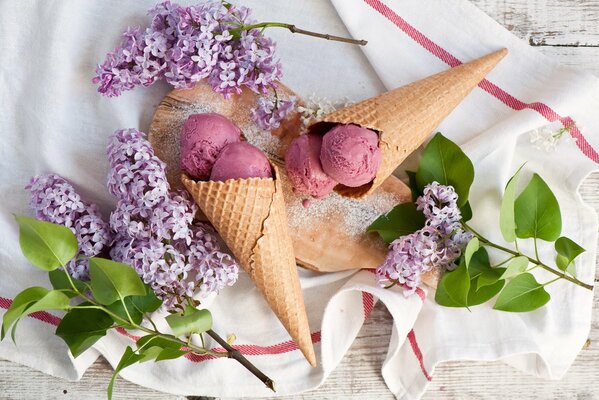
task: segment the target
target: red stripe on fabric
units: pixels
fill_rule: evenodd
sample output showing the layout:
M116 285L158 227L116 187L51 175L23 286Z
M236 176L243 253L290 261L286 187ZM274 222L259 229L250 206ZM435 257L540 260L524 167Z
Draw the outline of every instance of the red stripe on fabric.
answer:
M424 365L422 353L418 345L415 334L414 330L412 329L407 336L413 352L417 359L419 363L422 372L427 380L431 382L432 378L428 373Z
M57 327L61 320L60 318L54 315L44 311L40 311L27 315L30 317L49 324ZM0 297L0 308L7 309L9 308L13 300L8 298Z
M237 345L233 347L239 350L243 355L276 355L298 350L297 344L291 340L270 346L246 345ZM32 317L53 325L58 325L62 319L45 312L40 312L29 315ZM366 292L362 292L362 297L364 314L365 320L373 309L374 300L372 294ZM194 362L201 362L210 359L218 358L213 356L201 356L193 354L189 354L185 357ZM140 336L133 335L123 328L120 327L115 329L118 333L135 341L139 340ZM8 309L13 300L0 297L0 307ZM321 340L321 331L316 331L311 334L311 339L313 343L319 343ZM214 348L213 351L220 352L225 352L224 348Z
M431 40L401 17L385 4L379 0L362 0L386 18L417 43L451 67L459 66L463 62ZM573 122L570 117L563 117L546 104L539 102L526 103L518 99L487 79L485 79L479 83L479 87L509 107L517 111L525 109L533 110L537 112L550 122L558 120L565 126L570 126ZM599 154L591 145L582 134L578 128L574 126L569 133L576 139L576 144L583 154L593 161L599 164Z
M367 292L362 292L362 298L364 314L364 320L366 320L372 311L374 306L374 298L372 294Z

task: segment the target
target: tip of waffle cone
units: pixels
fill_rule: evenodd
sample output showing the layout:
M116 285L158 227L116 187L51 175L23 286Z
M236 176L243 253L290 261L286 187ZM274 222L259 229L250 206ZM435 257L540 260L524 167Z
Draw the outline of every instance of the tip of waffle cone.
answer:
M382 161L374 180L368 184L355 188L338 185L334 190L343 196L358 199L366 197L379 187L407 157L427 140L441 122L485 77L509 51L504 48L471 61L454 67L412 83L389 91L380 95L332 112L310 126L310 131L323 134L334 124L355 124L379 132L379 147L383 153Z
M248 274L266 301L310 364L316 368L316 359L293 251L293 245L288 230L285 206L278 168L273 164L273 179L255 178L230 180L223 182L195 181L183 173L181 180L196 202L212 223L244 269Z

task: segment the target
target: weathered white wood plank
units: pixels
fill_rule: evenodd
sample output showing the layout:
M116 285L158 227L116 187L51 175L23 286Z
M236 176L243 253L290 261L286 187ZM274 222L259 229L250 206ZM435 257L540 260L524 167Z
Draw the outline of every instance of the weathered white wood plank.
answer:
M516 35L526 40L532 45L545 46L599 46L599 2L587 0L470 0L494 19Z

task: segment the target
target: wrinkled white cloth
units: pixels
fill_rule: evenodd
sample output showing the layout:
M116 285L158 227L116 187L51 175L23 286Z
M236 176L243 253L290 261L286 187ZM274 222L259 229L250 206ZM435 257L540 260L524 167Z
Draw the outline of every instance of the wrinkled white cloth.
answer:
M470 199L475 213L471 224L491 239L501 241L497 223L500 196L507 179L526 160L524 181L533 172L539 173L553 189L562 207L563 233L588 249L576 264L580 280L593 282L598 217L581 200L577 190L582 179L598 166L599 84L596 78L559 65L531 49L466 1L370 0L335 0L331 3L314 0L283 2L248 0L242 3L254 8L257 19L287 21L308 29L369 40L365 48L272 31L285 69L284 82L305 97L313 92L334 99L360 100L507 46L511 52L488 77L491 83L476 89L438 128L462 146L475 163L476 176ZM107 137L117 129L131 127L147 130L155 107L170 88L164 82L111 99L100 96L90 81L95 67L118 42L118 37L128 24L147 24L145 13L154 1L120 2L36 1L0 1L0 136L0 238L0 315L19 291L32 285L48 285L45 274L28 265L18 248L18 229L11 215L29 213L24 186L31 175L53 171L71 180L86 199L99 203L106 217L116 201L105 190L107 167L105 152ZM314 388L321 384L344 356L377 298L386 304L394 319L391 343L382 371L388 387L399 398L419 398L440 361L461 359L501 359L525 371L548 378L560 378L575 358L590 329L592 293L567 283L555 283L548 287L553 301L535 313L515 314L493 311L489 305L473 307L471 311L439 307L433 300L434 290L425 289L406 299L399 290L378 288L370 271L321 274L300 270L319 366L311 369L244 273L235 287L224 290L209 307L215 316L215 330L225 335L234 331L244 354L277 382L278 394L291 394ZM178 360L135 365L122 371L121 376L136 383L174 394L234 397L271 395L260 382L232 360ZM17 346L6 340L0 344L0 356L63 378L78 379L101 353L114 365L131 339L118 331L110 333L85 354L73 360L63 342L52 334L58 318L46 314L22 320L17 333ZM576 143L561 143L553 154L532 147L527 132L557 118L571 117L581 129ZM551 248L541 246L541 258L550 260ZM549 278L540 271L539 281Z

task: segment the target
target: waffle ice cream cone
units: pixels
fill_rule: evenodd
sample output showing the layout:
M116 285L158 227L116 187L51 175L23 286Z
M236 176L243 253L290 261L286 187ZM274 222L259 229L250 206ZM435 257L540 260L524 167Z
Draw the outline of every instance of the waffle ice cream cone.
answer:
M315 367L316 360L299 280L291 238L288 231L287 219L282 186L277 167L273 165L274 179L256 178L229 180L223 182L209 181L195 181L183 174L182 182L202 211L211 222L255 284L310 364Z
M333 112L325 116L310 127L313 132L324 134L335 124L355 124L379 132L379 147L382 153L382 161L374 180L360 187L350 187L339 185L334 190L347 197L359 198L369 195L387 179L408 155L424 143L439 124L484 78L507 53L505 48L478 59L455 67L448 70Z

